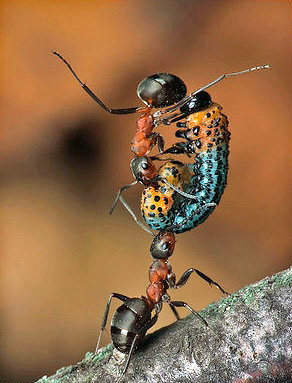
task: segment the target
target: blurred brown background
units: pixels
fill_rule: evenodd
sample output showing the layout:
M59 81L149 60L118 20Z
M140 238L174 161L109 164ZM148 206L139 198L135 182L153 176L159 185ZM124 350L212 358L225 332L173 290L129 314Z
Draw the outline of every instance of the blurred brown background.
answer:
M1 67L2 71L0 156L2 235L1 270L1 353L0 382L33 381L45 374L51 374L59 367L77 362L87 350L93 350L106 301L110 292L119 292L132 297L144 294L148 278L150 236L139 228L120 205L111 217L108 212L118 188L133 181L128 165L132 156L129 147L135 128L136 116L109 116L85 94L62 63L50 52L55 49L66 57L81 77L112 108L140 106L136 94L137 83L144 77L157 72L167 71L183 78L191 92L223 73L245 69L255 65L271 63L272 70L236 77L215 86L210 91L214 100L222 104L230 120L231 144L229 182L221 203L212 216L199 228L178 236L176 250L171 260L175 272L179 275L187 268L193 266L205 272L232 292L247 284L288 267L290 263L289 190L289 175L290 48L289 1L147 1L96 2L1 2ZM194 275L183 290L171 293L174 299L183 299L199 310L221 295ZM138 186L127 192L127 201L138 210L142 187ZM175 319L166 306L155 328L171 323ZM175 128L162 127L161 131L169 146L173 141ZM110 340L106 334L103 345Z

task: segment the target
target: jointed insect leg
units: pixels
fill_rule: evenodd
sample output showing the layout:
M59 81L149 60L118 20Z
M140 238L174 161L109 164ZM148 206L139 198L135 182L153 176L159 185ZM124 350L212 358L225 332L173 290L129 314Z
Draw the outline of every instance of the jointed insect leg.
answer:
M197 200L198 198L197 196L189 194L177 188L172 184L167 181L168 180L162 177L160 177L160 180L167 184L168 186L179 194L185 197L186 198Z
M176 318L176 320L180 320L180 317L176 309L173 305L169 304L170 307Z
M115 199L113 204L110 210L109 214L112 214L118 202L122 192L125 190L126 190L132 186L136 185L139 182L135 181L131 183L131 184L121 187L118 192Z
M126 202L124 198L120 195L119 198L120 201L123 205L128 211L131 215L137 224L144 230L153 236L153 233L141 222L140 222L135 214L128 204Z
M110 306L112 299L112 298L116 298L124 302L128 300L129 298L126 296L122 294L116 293L111 293L107 302L103 318L101 326L101 328L98 339L95 351L95 355L96 355L99 348L99 346L101 339L102 334L106 326L107 321L109 312Z
M132 355L135 350L136 345L140 335L148 330L149 329L155 324L158 318L158 314L157 313L150 319L149 323L147 323L144 329L141 329L141 333L136 334L133 341L129 352L127 358L122 374L119 380L118 379L118 383L122 377L126 372L129 365L130 360Z
M186 270L178 281L173 288L179 288L183 286L188 280L191 274L194 273L195 273L200 277L210 284L210 286L215 285L223 294L228 295L228 294L218 283L214 281L209 277L203 273L199 270L194 268L189 268L191 269Z
M203 323L204 323L208 328L209 326L206 320L193 309L185 302L181 301L170 301L169 304L171 306L180 307L184 307L188 309L190 311Z

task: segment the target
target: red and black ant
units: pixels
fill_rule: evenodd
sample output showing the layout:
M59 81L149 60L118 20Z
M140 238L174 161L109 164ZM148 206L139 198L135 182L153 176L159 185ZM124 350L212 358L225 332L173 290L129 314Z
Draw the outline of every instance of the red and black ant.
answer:
M177 320L181 319L180 318L176 308L181 307L185 307L209 328L208 322L185 302L181 301L172 301L167 292L168 289L177 289L183 286L188 280L191 274L195 273L211 285L215 286L224 294L229 295L219 284L200 271L194 268L190 268L184 272L180 279L176 283L176 277L172 270L171 266L167 259L173 254L175 243L175 236L172 230L160 231L154 238L150 248L150 252L154 260L149 269L149 277L150 283L146 291L146 297L141 295L141 298L130 298L119 293L111 293L107 303L95 352L97 355L102 334L105 329L107 321L112 298L116 298L124 302L116 311L111 322L111 337L115 348L121 352L128 355L123 369L122 376L126 372L132 355L139 344L145 337L146 333L157 321L163 303L168 303ZM153 310L156 313L152 316Z

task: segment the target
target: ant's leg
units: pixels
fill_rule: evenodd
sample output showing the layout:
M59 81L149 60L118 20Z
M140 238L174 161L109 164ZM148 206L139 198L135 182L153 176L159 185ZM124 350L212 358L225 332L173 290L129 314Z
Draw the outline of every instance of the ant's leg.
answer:
M169 304L171 309L174 314L176 318L176 320L180 320L180 317L177 311L173 305Z
M120 380L126 372L129 365L130 360L133 353L139 337L139 333L138 335L137 333L131 345L130 351L129 351L125 365L122 373L120 377L117 382L121 381Z
M151 160L164 161L164 162L169 161L174 161L174 158L165 158L158 156L153 156L149 157Z
M189 115L182 113L183 114L177 113L176 113L162 119L162 123L165 125L170 125L175 122L179 121L187 117Z
M153 235L151 231L141 222L138 219L133 211L122 196L121 193L125 190L134 185L138 183L138 181L134 181L134 182L119 189L119 190L116 197L114 202L110 210L109 214L113 214L112 213L118 202L119 200L128 211L134 219L138 225L144 229L144 230L152 235Z
M173 288L176 289L181 287L187 282L189 278L192 273L195 273L200 277L210 284L211 287L212 285L216 286L223 294L228 295L228 294L218 283L214 281L209 277L200 271L194 268L189 268L191 269L186 270L178 281Z
M119 299L124 302L129 299L127 296L117 293L111 293L108 300L104 314L101 326L101 328L97 343L95 351L95 355L96 355L99 348L99 346L101 339L102 334L106 326L107 321L110 307L111 302L112 298L116 298Z
M118 202L122 192L125 190L138 183L139 182L135 181L130 184L125 186L124 186L120 188L117 194L114 202L110 210L109 214L112 214Z
M167 181L167 179L161 177L161 181L162 181L168 185L168 186L179 194L185 197L186 198L197 200L198 198L197 196L189 194L177 188L172 184Z
M206 320L202 317L193 309L185 302L181 301L171 301L168 303L172 306L179 307L184 307L188 309L190 311L208 327L210 327L209 326Z
M164 140L163 138L159 133L157 137L157 141L158 149L160 154L163 154L164 150Z
M110 113L115 114L132 114L136 112L139 108L137 107L133 108L113 109L109 108L91 91L80 79L72 68L70 64L58 53L57 52L53 52L53 54L60 58L65 64L79 83L83 89L87 92L92 99L96 102L105 110Z
M150 148L151 149L157 142L159 153L162 154L163 154L164 150L164 140L162 136L158 133L156 132L152 132L148 137L151 143Z
M135 214L128 204L126 202L124 198L120 195L119 198L120 201L123 205L128 211L131 215L137 224L144 230L149 233L153 236L153 234L143 223L139 221Z
M135 349L138 339L142 332L143 334L145 330L145 328L141 328L141 333L136 334L136 335L131 345L131 346L126 362L124 369L122 373L122 376L126 373L131 357ZM158 314L156 313L145 326L147 329L146 331L152 327L156 322L158 318Z

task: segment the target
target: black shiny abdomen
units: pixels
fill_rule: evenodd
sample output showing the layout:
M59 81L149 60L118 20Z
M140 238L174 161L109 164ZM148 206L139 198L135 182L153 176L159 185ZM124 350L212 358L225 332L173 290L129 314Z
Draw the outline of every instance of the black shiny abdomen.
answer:
M111 336L114 346L120 351L127 354L130 350L133 341L136 335L139 334L139 338L143 339L149 327L147 326L151 319L151 310L143 300L139 298L131 298L118 308L112 319L111 326Z

